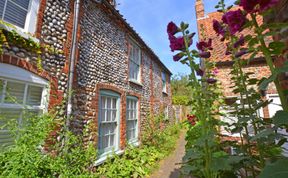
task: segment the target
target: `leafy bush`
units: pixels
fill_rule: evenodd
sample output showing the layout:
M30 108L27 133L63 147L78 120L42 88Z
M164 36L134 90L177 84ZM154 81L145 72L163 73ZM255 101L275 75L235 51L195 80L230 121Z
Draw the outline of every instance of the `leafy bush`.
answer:
M81 137L73 135L71 132L66 131L67 138L64 146L59 142L53 140L51 141L58 144L53 145L51 153L46 153L44 146L47 138L50 138L49 134L55 129L55 123L53 117L45 114L44 116L30 117L28 123L21 128L18 127L16 122L10 122L9 125L12 133L16 139L14 145L4 148L2 152L0 152L0 176L9 177L63 177L61 176L68 177L78 175L88 175L90 174L88 170L89 166L96 160L96 155L97 153L94 146L90 145L85 148L81 141Z
M114 155L108 159L106 163L100 166L95 169L93 164L97 158L97 151L93 145L84 146L82 136L77 136L68 131L62 130L60 136L62 139L65 134L65 144L60 140L53 140L50 133L55 130L56 124L53 116L43 115L44 116L30 117L28 122L20 128L15 120L8 124L15 138L15 144L5 148L0 153L0 177L53 177L99 177L103 176L108 177L143 177L149 174L152 169L156 166L158 161L172 151L174 147L180 127L177 125L172 125L163 130L152 133L159 140L158 145L146 142L138 148L129 146L125 151L123 155ZM56 143L49 146L48 153L44 148L48 138L52 140L48 140L49 143Z
M154 141L148 142L147 140L143 140L143 144L139 148L131 147L131 146L126 149L123 155L114 155L113 157L109 158L107 162L97 168L96 173L97 176L102 176L110 178L114 178L115 176L124 178L129 177L144 177L148 175L157 165L158 161L166 156L174 149L180 130L180 125L169 125L165 130L155 129L160 130L152 133L153 136L148 138L154 138L158 139L157 145ZM151 132L147 132L143 135L151 134Z

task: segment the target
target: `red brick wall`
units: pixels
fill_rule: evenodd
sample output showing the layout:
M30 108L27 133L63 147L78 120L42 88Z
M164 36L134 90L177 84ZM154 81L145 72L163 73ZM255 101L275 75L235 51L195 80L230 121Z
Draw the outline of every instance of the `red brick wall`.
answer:
M39 70L36 65L32 65L34 64L28 62L24 59L17 57L4 54L2 55L0 55L0 63L3 63L12 65L26 70L41 77L46 80L50 83L50 89L49 100L48 109L49 111L53 111L54 107L61 104L63 99L63 92L58 90L57 89L58 85L58 81L56 77L52 76L47 72L44 70Z

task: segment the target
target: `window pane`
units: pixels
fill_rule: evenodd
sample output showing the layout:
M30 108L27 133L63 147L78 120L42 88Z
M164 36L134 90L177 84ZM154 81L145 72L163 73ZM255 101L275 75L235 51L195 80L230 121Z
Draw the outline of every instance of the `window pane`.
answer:
M109 135L105 136L103 136L102 143L102 149L107 148L108 147L109 139Z
M29 105L40 106L41 104L42 93L43 89L42 87L32 86L28 86L28 94L26 104Z
M24 94L25 88L25 84L24 84L13 82L8 81L7 84L5 96L5 101L3 102L8 103L12 103L23 104Z
M112 108L115 109L116 109L117 103L117 99L115 98L113 98L113 103Z
M111 110L107 110L106 121L111 121Z
M2 19L2 16L4 8L6 1L7 0L1 0L0 3L0 19Z
M27 10L25 10L22 8L16 5L10 1L8 1L7 4L4 16L4 20L15 25L20 27L23 28L25 27L25 23L27 14Z
M110 109L111 107L111 98L109 97L107 97L107 103L106 108Z
M15 127L19 126L18 125L19 119L21 115L21 110L14 109L10 109L4 108L6 109L0 108L0 126L4 126L4 125L8 124L9 121L13 123L10 124L16 124ZM12 145L14 141L13 136L8 130L9 128L9 126L5 126L4 128L0 128L0 147L3 146L5 146Z
M110 136L110 146L114 146L115 145L114 140L114 134Z
M117 111L115 110L113 110L112 113L112 121L116 121L116 119L117 113L116 115Z
M27 10L29 6L29 1L31 0L12 0L12 1L23 8L25 8Z
M106 97L105 96L101 96L101 107L102 109L106 108L106 103L105 105L106 99Z

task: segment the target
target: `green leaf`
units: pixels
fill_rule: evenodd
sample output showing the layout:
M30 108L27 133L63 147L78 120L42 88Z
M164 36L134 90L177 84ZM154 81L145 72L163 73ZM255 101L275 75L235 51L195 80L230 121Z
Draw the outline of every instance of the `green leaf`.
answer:
M273 163L267 164L264 168L260 175L259 174L259 178L287 178L288 176L288 166L287 168L288 163L288 159L287 158L285 159L281 159Z
M273 54L277 55L281 54L285 47L285 44L283 42L277 41L273 41L275 42L271 42L269 45L269 48L272 50Z
M268 79L262 78L259 85L259 89L262 90L267 90L269 84L274 81L277 77L277 74L275 73L271 75Z
M275 115L273 116L272 120L274 125L278 126L287 125L288 125L288 112L284 111L277 111Z
M251 138L251 141L255 141L262 138L269 136L273 134L275 134L274 130L269 128L267 129L263 131L262 131Z
M193 160L201 158L201 157L200 153L196 152L194 152L196 151L192 149L188 149L186 152L185 157L184 155L183 160Z
M264 23L261 27L261 28L266 29L266 28L273 29L278 29L287 28L288 27L288 23L270 23L268 24Z

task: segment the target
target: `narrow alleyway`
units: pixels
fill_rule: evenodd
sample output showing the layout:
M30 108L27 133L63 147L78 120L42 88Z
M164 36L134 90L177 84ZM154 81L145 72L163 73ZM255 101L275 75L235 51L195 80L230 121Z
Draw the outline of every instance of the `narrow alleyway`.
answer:
M185 143L186 145L185 137L185 133L186 132L182 131L178 140L175 151L169 156L160 162L160 166L159 169L154 172L150 177L151 178L189 178L187 177L181 177L180 170L181 165L176 163L181 163L183 157L185 153Z

